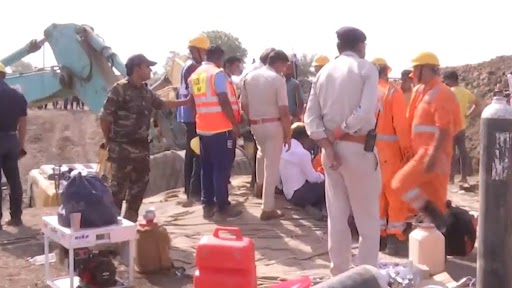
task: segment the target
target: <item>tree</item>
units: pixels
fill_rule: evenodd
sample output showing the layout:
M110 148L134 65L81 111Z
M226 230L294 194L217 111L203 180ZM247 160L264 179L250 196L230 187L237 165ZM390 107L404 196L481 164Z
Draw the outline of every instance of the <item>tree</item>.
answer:
M31 63L21 60L20 60L11 65L10 68L13 74L14 73L25 73L32 72L34 69L33 65Z
M316 55L312 55L304 53L298 58L298 74L299 78L303 78L307 79L316 75L316 74L312 68L312 65L314 61L314 59Z
M204 32L210 41L211 45L219 45L224 49L226 57L235 56L239 56L243 61L247 57L248 51L243 47L239 38L227 32L217 30L208 31Z

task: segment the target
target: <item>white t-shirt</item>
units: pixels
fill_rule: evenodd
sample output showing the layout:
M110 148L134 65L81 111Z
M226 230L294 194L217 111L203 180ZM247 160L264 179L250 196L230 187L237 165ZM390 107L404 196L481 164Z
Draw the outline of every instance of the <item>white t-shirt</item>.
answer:
M315 171L313 167L311 154L306 150L303 147L297 140L293 139L291 141L291 148L288 152L284 147L281 155L280 166L280 175L284 194L287 199L291 198L296 190L303 186L306 181L313 183L320 183L325 179L323 174Z

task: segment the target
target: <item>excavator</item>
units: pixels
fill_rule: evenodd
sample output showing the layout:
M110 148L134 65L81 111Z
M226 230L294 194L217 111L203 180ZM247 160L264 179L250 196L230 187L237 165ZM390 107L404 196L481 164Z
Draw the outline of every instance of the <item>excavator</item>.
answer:
M4 58L0 59L0 63L7 67L29 55L38 51L46 44L50 45L58 65L50 67L40 68L28 73L12 73L8 74L5 81L11 86L23 93L30 107L35 107L61 99L65 99L76 95L84 102L91 112L96 113L100 112L110 87L126 76L126 70L123 62L94 30L90 25L69 24L52 24L44 30L44 37L39 40L33 40L23 47ZM154 114L166 145L160 146L151 145L153 155L168 150L182 150L185 146L185 134L183 125L176 121L172 109ZM49 186L60 172L55 170L79 168L94 170L97 163L90 164L70 164L60 166L56 169L56 165L45 165L31 171L27 191L29 197L28 206L32 206L33 187ZM174 56L165 74L150 88L162 97L175 97L176 85L179 81L180 72L188 56ZM41 203L34 206L54 206L47 203ZM157 135L155 132L149 135Z
M23 93L30 107L36 107L60 99L64 99L77 95L93 113L99 113L101 109L109 88L126 75L124 64L99 35L95 33L91 26L74 24L52 24L44 30L44 38L33 40L19 50L0 60L3 65L7 67L29 55L38 51L47 43L51 47L58 65L50 67L41 68L29 73L12 73L7 76L6 81L9 85L18 89ZM157 116L159 122L168 121L160 126L170 127L174 129L162 131L164 137L172 143L172 148L182 149L185 145L182 135L176 136L182 132L177 122L169 123L173 117L164 117L172 115L171 111L166 111ZM150 88L156 92L174 84L169 77L174 77L173 81L179 81L179 72L187 56L180 56L172 61L170 66L165 74ZM168 97L172 97L175 89L165 89Z

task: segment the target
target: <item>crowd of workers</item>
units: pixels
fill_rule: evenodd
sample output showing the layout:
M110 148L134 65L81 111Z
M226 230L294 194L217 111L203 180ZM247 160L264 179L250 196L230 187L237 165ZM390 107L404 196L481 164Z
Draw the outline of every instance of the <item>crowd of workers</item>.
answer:
M292 77L294 71L288 55L271 47L262 53L259 63L242 72L242 59L226 54L221 46L211 44L206 36L200 35L189 41L190 60L183 67L177 100L162 100L144 83L151 78L151 69L156 63L139 54L130 57L125 64L128 77L112 86L99 117L112 172L110 185L118 210L126 200L124 218L135 222L149 179L149 150L148 135L153 110L176 109L178 120L186 126L187 144L199 138L200 151L187 147L185 158L185 192L190 202L201 201L203 208L203 218L210 219L216 215L231 218L244 213L229 201L229 183L238 138L256 142L254 194L262 199L261 221L283 218L283 213L275 208L275 188L280 188L291 203L310 210L321 219L327 219L331 271L335 276L349 269L351 260L351 235L347 220L352 213L360 235L358 264L376 265L379 249L395 255L405 245L412 215L423 213L440 231L444 229L448 182L453 179L451 165L455 143L461 159L462 182L467 182L467 154L464 143L465 116L477 111L480 105L473 94L458 85L458 74L454 71L446 71L441 79L439 59L431 52L422 52L412 59L411 70L403 70L400 87L389 81L390 67L384 59L365 60L366 35L355 27L343 27L336 32L339 56L331 61L325 56L317 56L313 67L317 73L310 94L306 97L298 81ZM0 113L11 116L9 121L0 121L0 161L11 189L11 224L21 225L21 187L17 163L25 136L26 101L6 84L0 79ZM19 98L19 108L14 116L13 102L5 103ZM250 130L241 129L243 123L249 124ZM0 69L0 76L5 77L5 70Z

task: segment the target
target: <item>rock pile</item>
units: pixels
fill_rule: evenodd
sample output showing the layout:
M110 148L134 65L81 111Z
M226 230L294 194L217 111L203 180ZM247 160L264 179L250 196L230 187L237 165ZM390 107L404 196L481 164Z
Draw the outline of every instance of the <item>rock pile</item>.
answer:
M496 88L508 90L510 88L506 79L506 73L512 72L512 56L500 56L488 61L476 64L470 64L454 67L447 67L442 69L453 69L458 72L460 80L460 85L470 90L478 97L483 100L484 105L489 104ZM479 161L479 154L480 136L479 132L480 126L480 118L469 119L466 130L467 140L466 142L472 161L473 172L478 173Z

